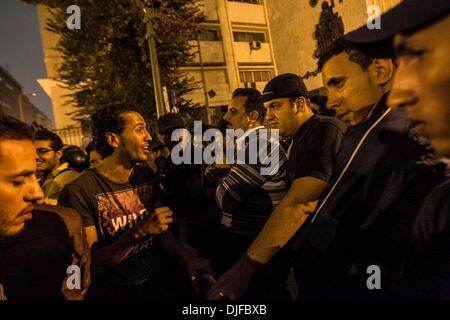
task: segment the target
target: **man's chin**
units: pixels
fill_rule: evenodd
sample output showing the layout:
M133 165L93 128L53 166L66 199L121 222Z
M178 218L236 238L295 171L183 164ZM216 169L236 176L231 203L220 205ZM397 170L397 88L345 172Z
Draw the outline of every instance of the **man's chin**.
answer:
M6 236L15 236L19 234L24 230L25 226L25 222L24 222L22 223L21 223L6 227L7 228L3 229L0 231L1 235Z
M437 138L430 137L430 141L433 148L438 154L445 157L450 158L450 143L449 139Z

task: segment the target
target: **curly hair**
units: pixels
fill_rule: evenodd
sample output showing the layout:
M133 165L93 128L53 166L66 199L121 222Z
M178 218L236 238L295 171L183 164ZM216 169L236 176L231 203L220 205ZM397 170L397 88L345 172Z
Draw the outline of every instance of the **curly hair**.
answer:
M318 65L318 69L321 70L326 62L331 59L331 58L344 52L348 54L349 60L361 66L364 71L373 63L375 57L371 56L357 48L356 46L349 42L343 39L339 39L319 58Z
M245 108L245 112L248 113L255 111L259 112L258 113L258 120L263 123L265 115L265 109L263 105L262 95L257 89L251 88L239 88L233 91L232 98L241 96L247 98L244 106Z
M139 112L135 106L127 104L109 104L96 111L91 117L91 121L93 137L94 148L103 158L107 157L113 153L114 149L108 142L106 136L107 133L111 133L120 134L124 129L126 124L125 121L121 115L128 112Z
M31 128L24 123L10 116L0 113L0 140L8 140L6 139L15 140L33 140L33 134Z
M61 138L55 133L47 129L43 128L40 129L34 133L34 140L38 141L39 140L49 140L51 148L56 151L63 149L64 144L63 143Z

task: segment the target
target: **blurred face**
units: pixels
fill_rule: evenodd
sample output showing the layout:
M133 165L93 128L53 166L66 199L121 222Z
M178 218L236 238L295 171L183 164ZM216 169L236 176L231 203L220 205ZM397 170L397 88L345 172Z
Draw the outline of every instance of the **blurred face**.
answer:
M367 70L363 70L360 65L349 60L349 55L344 52L329 59L324 65L322 69L323 83L328 92L327 109L333 109L336 113L336 117L345 122L351 125L356 125L366 118L374 105L380 98L383 94L383 89L377 83L373 71L373 63Z
M149 144L152 139L144 119L138 112L127 112L120 115L124 120L126 124L124 129L120 135L119 151L126 156L127 159L132 163L143 162L148 160L149 154Z
M164 150L160 149L155 149L150 151L150 160L154 161L157 158L161 156L162 156L162 151Z
M24 227L25 222L33 217L31 213L33 207L32 203L43 198L43 194L36 177L36 158L35 149L32 142L28 140L0 140L0 236L11 236L19 233Z
M51 140L38 140L33 142L36 149L37 158L36 156L37 170L40 175L44 173L46 174L57 168L59 164L59 160L62 155L62 150L55 151L51 147Z
M103 159L99 153L96 151L94 150L89 153L90 168L94 168L100 164L103 160Z
M290 136L294 135L299 126L297 119L297 102L291 102L289 98L282 98L280 99L276 99L263 103L266 110L266 117L264 123L270 128L275 129L279 129L279 134L283 137Z
M230 106L228 106L228 110L223 118L227 123L227 128L236 130L241 129L245 131L249 129L249 120L248 115L245 110L245 105L247 98L243 96L239 96L232 99Z
M424 29L409 35L396 35L394 43L398 58L398 70L395 76L392 90L388 102L392 107L406 107L408 114L418 133L429 137L432 145L439 154L450 157L450 26L450 16L447 16L436 23Z

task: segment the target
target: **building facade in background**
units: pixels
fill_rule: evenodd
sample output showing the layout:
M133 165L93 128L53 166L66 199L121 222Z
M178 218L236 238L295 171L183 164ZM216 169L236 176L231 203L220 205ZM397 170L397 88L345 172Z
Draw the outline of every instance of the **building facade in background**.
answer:
M193 39L190 44L195 55L194 62L182 69L199 82L200 89L189 93L186 97L203 105L209 104L211 123L217 123L226 109L230 100L232 92L239 87L251 87L262 90L267 82L276 75L275 60L272 45L268 14L263 0L202 0L201 5L207 18L206 22L199 25L193 33Z
M24 92L22 87L14 77L5 69L0 66L0 111L17 119L21 120L29 125L33 124L51 129L53 128L53 125L46 115L29 101L28 96L32 94Z
M324 1L343 19L345 33L367 22L369 6L378 5L383 13L401 0L224 0L201 0L200 4L208 20L199 25L197 30L192 30L192 39L190 43L195 60L181 69L198 82L200 88L184 96L202 105L208 105L211 123L216 124L228 106L232 92L239 87L251 87L262 90L267 82L279 73L289 72L303 75L316 70L317 60L313 57L316 47L315 30L319 23ZM56 129L73 130L67 128L78 128L80 137L77 141L84 137L79 123L71 119L68 114L76 110L73 105L67 105L65 96L71 92L61 87L53 80L57 75L58 66L62 63L61 54L53 49L57 44L58 36L46 30L46 21L51 15L45 6L38 6L41 35L48 78L38 80L52 102ZM308 77L305 81L310 90L319 89L322 85L321 74Z
M310 72L314 72L317 68L317 59L313 56L317 46L315 36L316 26L319 24L324 2L331 6L334 13L337 13L342 19L345 33L357 28L366 23L367 23L369 10L371 6L376 5L380 8L380 12L385 12L401 1L399 0L320 0L316 1L310 0L265 0L267 8L273 41L272 41L274 52L276 68L279 73L291 72L303 76ZM310 76L304 80L309 90L319 89L322 85L322 79L320 73L314 76ZM325 18L325 24L330 23ZM323 29L328 28L325 25Z

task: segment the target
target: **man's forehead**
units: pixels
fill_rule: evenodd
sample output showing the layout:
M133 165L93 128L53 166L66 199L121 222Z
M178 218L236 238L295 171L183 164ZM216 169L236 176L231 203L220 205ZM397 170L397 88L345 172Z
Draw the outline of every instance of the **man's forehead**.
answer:
M233 107L237 108L241 108L244 107L245 103L246 103L247 97L243 96L238 96L233 98L229 106L229 108Z
M278 98L276 99L270 100L266 102L264 102L264 105L266 108L273 104L282 104L288 101L290 99L288 98Z
M36 150L33 144L30 140L10 140L0 140L0 166L2 167L2 171L8 171L3 173L5 173L9 175L17 173L24 170L35 170L36 162L35 163L36 154Z
M411 32L404 34L399 34L395 35L394 40L394 47L397 47L401 45L428 44L426 45L440 45L441 41L449 41L450 25L450 15L447 15L446 17L424 28Z
M349 59L349 55L345 52L342 52L333 56L329 59L325 63L322 68L322 72L323 76L332 77L340 76L347 73L352 66L352 65L359 66L354 62Z
M51 143L51 140L36 140L33 142L36 147L49 147Z
M145 120L141 114L137 112L131 111L130 112L126 112L122 114L121 115L127 125L135 126L142 123L143 124L145 124Z

